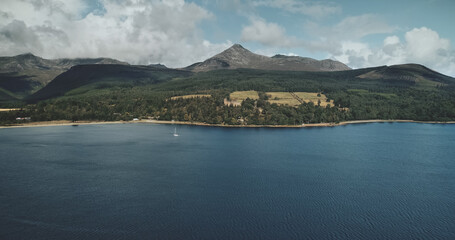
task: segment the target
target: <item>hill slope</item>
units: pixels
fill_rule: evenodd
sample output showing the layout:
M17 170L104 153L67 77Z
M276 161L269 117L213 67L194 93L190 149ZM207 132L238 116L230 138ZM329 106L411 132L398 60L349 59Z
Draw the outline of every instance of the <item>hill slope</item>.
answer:
M434 79L436 83L448 80L447 84L437 87L403 78L392 79L382 78L362 78L358 77L373 72L389 71L391 67L381 67L333 72L287 71L271 71L251 69L233 69L194 73L188 71L166 70L140 66L80 65L59 76L44 88L33 95L37 100L63 96L27 106L24 114L37 121L65 119L78 120L131 120L136 117L166 120L192 121L219 124L235 125L244 124L290 125L306 123L332 122L372 119L406 119L426 121L455 121L455 78ZM269 100L278 100L269 92L278 92L276 96L301 92L315 95L320 94L327 97L330 107L324 107L326 103L302 103L298 105L281 105ZM240 106L233 106L225 103L234 91L257 91L257 98L244 99ZM5 122L15 123L14 115L5 116ZM211 97L183 97L171 98L175 96L196 96L193 94L203 94ZM392 67L395 72L410 71L408 68Z
M107 88L116 86L123 87L128 87L149 84L154 84L168 80L177 77L185 77L190 75L193 73L187 71L163 68L162 67L144 66L116 65L116 64L99 64L95 65L78 65L73 67L69 70L56 77L55 79L43 88L27 98L28 101L36 101L61 96L67 93L78 89L82 92L90 90Z
M253 53L238 44L236 44L228 49L200 63L196 63L186 68L188 70L196 72L201 72L222 69L234 69L243 68L268 70L291 71L337 71L350 70L350 68L343 63L331 60L325 60L319 61L314 59L292 56L277 55L273 57L269 57Z
M437 86L454 85L455 79L438 73L420 65L400 65L331 72L307 71L280 71L249 69L231 69L194 73L188 71L165 68L161 66L106 65L101 64L97 65L80 65L73 67L68 71L58 76L49 84L29 97L29 101L43 100L64 95L69 93L73 95L83 93L87 91L108 88L113 86L122 87L141 86L147 84L154 84L154 89L162 91L209 91L215 89L243 90L280 91L312 91L344 89L354 88L367 89L373 86L377 88L387 88L391 87L406 88L433 89ZM173 81L167 80L176 79Z
M444 75L419 64L404 64L400 65L396 65L379 67L371 71L364 74L358 76L358 78L367 79L397 80L400 80L414 82L421 85L425 85L426 84L434 86L445 84L454 83L454 78Z
M99 58L91 59L87 58L73 59L57 59L51 60L38 57L31 54L24 54L11 57L0 57L0 89L3 89L20 96L25 96L34 91L35 91L48 83L57 76L71 68L73 66L83 64L128 64L113 59L105 58Z
M0 89L0 102L5 101L11 101L18 100L17 97L16 97L10 92L1 88Z

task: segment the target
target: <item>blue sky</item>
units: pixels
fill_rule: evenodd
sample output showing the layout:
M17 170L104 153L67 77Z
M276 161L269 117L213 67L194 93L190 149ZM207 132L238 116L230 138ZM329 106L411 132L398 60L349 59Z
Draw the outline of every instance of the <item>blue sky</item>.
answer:
M172 67L182 67L207 58L237 43L257 53L271 56L278 53L323 59L328 58L338 60L354 68L407 63L419 63L451 76L455 76L455 33L453 25L455 21L455 0L353 1L243 0L165 0L131 0L127 1L111 0L52 0L42 1L20 0L1 0L0 5L0 55L13 55L28 52L47 58L78 57L110 57L136 64L162 63Z
M416 28L426 27L438 32L440 36L448 39L455 40L454 21L455 23L455 0L422 0L394 1L389 0L375 1L341 1L335 2L313 1L274 1L278 2L289 2L289 6L297 6L306 2L311 6L316 5L327 5L335 8L335 12L326 11L326 15L318 15L312 16L298 11L292 12L282 7L263 6L251 7L253 1L248 2L234 1L230 3L223 1L193 1L214 13L216 19L202 23L206 38L214 42L223 42L226 38L236 42L240 42L253 48L260 47L248 42L241 42L241 29L248 25L252 17L261 18L270 23L277 23L285 29L288 35L305 40L317 39L319 36L306 29L305 25L310 21L326 27L334 26L345 18L359 16L367 14L376 16L376 20L388 25L393 29L389 32L368 35L361 40L374 44L381 44L386 36L393 35L403 37L406 32ZM303 51L306 49L298 49Z

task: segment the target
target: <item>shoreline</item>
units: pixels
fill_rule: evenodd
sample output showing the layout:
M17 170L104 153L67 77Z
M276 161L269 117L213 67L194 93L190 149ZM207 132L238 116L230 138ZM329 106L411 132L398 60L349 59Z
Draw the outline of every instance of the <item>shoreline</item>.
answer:
M0 125L0 129L3 128L19 128L36 127L57 126L63 126L82 125L86 125L107 124L115 124L130 123L134 121L129 122L127 121L85 121L73 122L69 120L57 120L55 121L49 121L33 122L23 123L8 125Z
M437 121L427 121L405 120L387 120L376 119L372 120L359 120L347 121L336 123L313 123L301 125L232 125L216 124L212 124L196 122L173 121L153 120L147 120L148 123L163 124L189 125L202 126L216 127L237 128L301 128L324 127L332 127L349 125L354 124L379 123L396 123L394 122L403 123L412 123L435 124L455 124L455 121L449 121L445 122ZM139 122L144 122L143 120Z
M173 121L155 120L148 120L126 121L82 121L74 122L67 120L50 121L34 122L24 123L9 125L0 125L0 129L5 128L14 128L35 127L58 126L71 126L86 125L109 124L128 124L135 123L156 124L179 125L187 125L200 126L213 127L236 128L301 128L324 127L332 127L349 125L354 124L379 123L415 123L438 124L455 124L455 121L442 122L438 121L426 121L404 120L384 120L377 119L373 120L359 120L347 121L336 123L315 123L300 125L235 125L213 124L198 122Z

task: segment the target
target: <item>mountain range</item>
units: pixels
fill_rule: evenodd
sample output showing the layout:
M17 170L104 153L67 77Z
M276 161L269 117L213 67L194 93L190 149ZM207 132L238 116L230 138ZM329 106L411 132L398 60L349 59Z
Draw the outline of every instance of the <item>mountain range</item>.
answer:
M45 59L29 54L25 54L12 57L0 57L0 101L7 101L21 99L29 99L40 100L63 95L72 90L88 85L96 84L98 88L102 86L123 85L136 85L153 84L177 78L187 77L192 75L196 76L201 73L214 71L242 69L252 69L264 71L291 72L306 72L315 78L324 78L330 73L341 75L349 71L349 78L361 80L380 80L384 82L397 81L402 81L429 86L436 86L455 82L455 79L444 75L418 64L407 64L354 70L340 62L328 59L319 61L314 59L295 56L276 55L269 57L253 53L238 44L234 44L233 46L218 54L202 62L196 63L182 69L172 69L160 64L154 64L146 66L131 65L114 59L104 58L57 59L53 60Z
M115 64L128 65L128 63L122 62L114 59L106 58L81 58L71 59L67 58L50 60L39 57L29 53L10 57L0 57L0 98L2 92L9 95L13 98L19 98L27 95L41 88L46 85L56 77L76 65L93 64Z
M193 64L184 69L196 72L203 72L221 69L235 69L242 68L267 70L290 71L338 71L348 70L352 69L340 62L328 59L319 61L311 58L306 58L295 56L276 55L272 57L269 57L253 53L243 47L239 44L234 44L233 46L222 52L202 62Z

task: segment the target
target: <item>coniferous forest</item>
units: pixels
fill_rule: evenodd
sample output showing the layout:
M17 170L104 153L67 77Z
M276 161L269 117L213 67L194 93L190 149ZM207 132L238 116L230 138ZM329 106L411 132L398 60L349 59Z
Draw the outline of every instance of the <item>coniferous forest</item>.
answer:
M85 69L81 67L60 75L48 85L25 99L13 101L2 101L1 107L20 108L22 111L0 112L0 123L5 124L17 123L16 117L30 117L32 121L71 120L107 121L130 120L134 118L196 122L231 125L300 125L304 123L334 123L351 120L385 119L390 120L455 121L455 82L449 77L434 79L429 76L425 78L412 78L401 75L373 79L357 77L373 70L378 71L385 67L335 72L308 72L272 71L245 69L223 70L195 73L184 71L147 68L147 72L141 72L136 69L132 75L126 71L116 71L111 75L104 68L102 73ZM265 92L316 92L324 94L334 104L326 107L316 103L304 102L297 106L279 105L270 103ZM258 92L259 99L245 99L240 106L225 105L224 101L231 92L253 90ZM190 98L170 98L190 94L206 94L212 97Z

